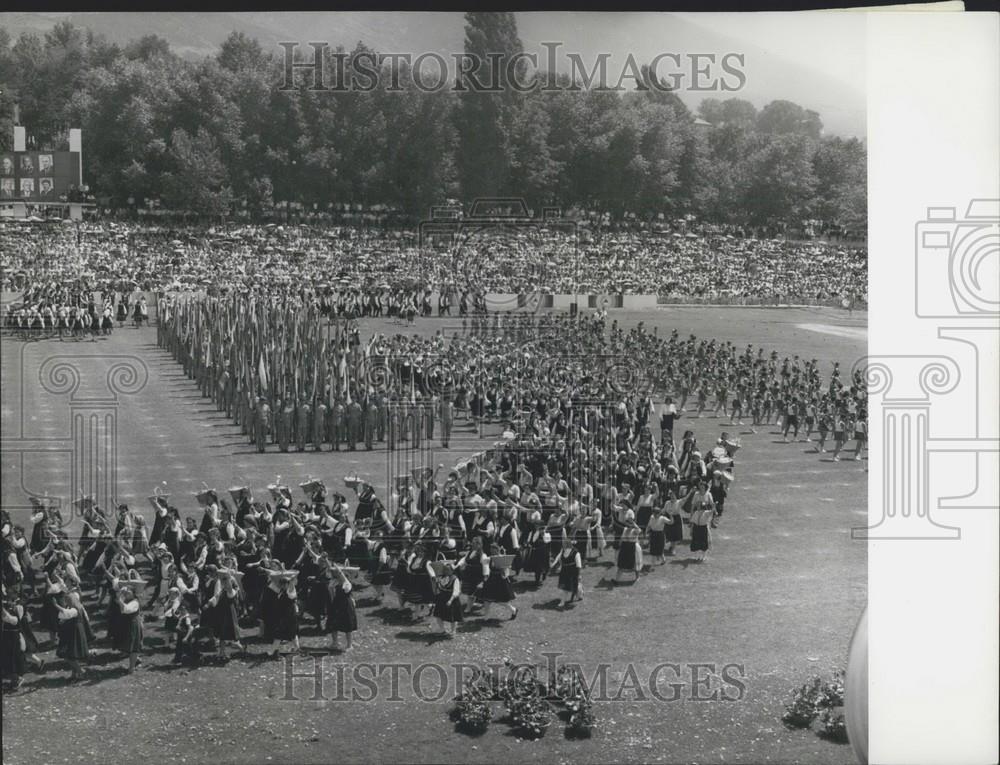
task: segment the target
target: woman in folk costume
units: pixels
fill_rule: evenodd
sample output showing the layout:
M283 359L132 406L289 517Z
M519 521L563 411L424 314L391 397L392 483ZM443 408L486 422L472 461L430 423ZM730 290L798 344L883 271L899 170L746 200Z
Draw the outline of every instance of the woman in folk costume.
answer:
M455 565L449 561L442 563L442 573L435 577L436 594L432 611L432 615L435 619L438 630L451 638L455 633L457 623L463 621L463 610L461 596L461 580L455 573Z
M676 545L682 541L684 531L681 513L682 502L676 496L673 489L669 489L663 507L663 515L667 522L664 528L666 546L665 555L673 555Z
M368 571L370 582L375 592L376 599L380 604L384 596L386 586L391 585L396 564L396 557L385 543L380 533L367 540L370 547Z
M271 642L271 655L276 659L282 643L290 643L299 651L299 610L295 585L296 571L272 571L261 602L261 613L264 623L263 637Z
M81 562L87 559L93 547L102 537L106 537L107 523L104 515L97 510L96 506L85 505L82 510L81 517L82 529L77 548L77 557ZM87 570L92 566L95 559L90 557L90 565Z
M209 534L210 530L218 526L221 518L221 512L219 506L215 501L205 505L199 531L207 535Z
M390 589L396 594L398 602L398 606L400 610L405 609L405 602L406 589L408 581L408 564L410 557L414 552L412 546L404 546L395 557L392 575L390 583Z
M248 559L243 562L244 577L242 583L246 595L247 607L252 615L259 617L262 597L268 585L270 572L280 570L280 564L271 557L270 549L264 546L259 548L254 560ZM261 545L264 540L257 535Z
M493 542L496 532L495 518L496 512L496 503L493 499L484 504L480 504L477 508L470 527L469 526L468 533L470 540L477 537L481 539L484 550Z
M143 632L139 601L136 597L131 586L124 586L119 589L116 597L120 621L116 642L114 646L118 651L129 655L129 674L133 673L139 661L138 655L142 648Z
M207 607L212 610L211 628L217 642L218 654L222 660L226 659L225 647L226 643L236 643L245 655L246 649L242 641L242 632L239 625L237 611L237 604L239 600L239 587L235 577L231 574L219 573L215 580L213 596L208 600Z
M237 543L243 540L246 536L246 531L237 524L232 510L223 499L220 517L220 521L218 526L219 538L223 543Z
M127 567L121 556L117 556L106 574L106 589L109 594L109 602L105 613L107 638L114 647L119 645L123 628L127 625L120 608L119 589L133 579L140 581L137 573Z
M403 597L404 602L411 605L414 619L423 618L425 608L429 611L433 604L435 594L432 583L433 575L425 544L415 543L406 561L406 578Z
M661 503L658 484L654 481L647 479L642 484L639 490L639 495L636 508L636 523L642 530L646 529L653 514L653 508Z
M481 597L484 585L490 574L489 559L483 551L482 537L473 537L470 548L456 564L456 568L461 574L461 593L466 599L465 607L467 612L472 608L475 600Z
M201 589L201 584L197 570L188 568L181 562L172 585L179 590L183 601L189 611L195 614L200 613L202 604Z
M176 566L173 558L164 544L158 543L152 550L153 559L152 570L152 590L146 607L151 609L159 602L164 600L175 574Z
M551 542L551 536L546 528L542 523L541 511L535 510L527 515L530 530L525 541L525 551L523 556L524 570L534 574L536 586L540 585L547 577L551 562L549 556L549 546Z
M559 607L563 608L575 599L583 600L579 577L584 560L570 538L566 537L563 541L562 549L553 564L553 568L559 566L558 588L560 592Z
M312 542L308 542L294 565L299 572L297 580L298 590L305 592L305 612L314 618L317 630L322 628L322 619L327 614L328 586L331 578L329 557L314 546Z
M177 553L179 560L188 560L196 561L203 550L204 546L208 538L199 535L196 519L187 516L182 527L180 520L179 511L176 516L178 521L174 527L179 533L177 547ZM203 561L195 566L199 568L203 565ZM203 546L199 551L199 544Z
M444 503L447 515L447 523L450 536L462 550L468 537L466 524L463 515L463 505L460 493L460 487L455 483L453 492L446 493Z
M110 335L113 330L113 314L111 304L107 303L104 308L102 314L101 327L103 335Z
M696 560L700 562L705 560L711 543L711 536L710 525L715 516L715 508L713 499L706 483L702 482L692 491L691 502L691 537L690 548L692 552L696 554Z
M162 541L166 542L165 533L172 519L169 504L168 506L166 499L156 495L150 499L154 506L154 519L152 527L149 533L148 542L151 546L158 544Z
M84 618L67 593L62 592L57 600L55 607L59 623L57 656L67 661L70 666L72 673L71 680L77 680L83 678L85 674L79 663L89 660L89 643Z
M568 537L572 539L571 533L567 533L566 525L569 517L567 511L560 506L557 506L548 519L546 526L550 537L550 541L548 547L548 557L549 561L555 560L562 548L562 543L564 538Z
M338 634L343 633L345 637L345 649L350 649L352 645L352 633L356 631L358 626L356 611L352 593L353 585L344 571L338 564L332 564L332 568L327 575L327 615L325 627L325 632L331 635L331 648L339 650Z
M617 557L617 576L619 580L623 573L631 572L636 581L642 568L642 552L640 544L640 537L641 531L635 521L635 516L632 510L628 510L624 517L624 527Z
M221 538L220 531L220 527L212 527L208 533L208 541L206 547L206 564L220 566L222 561L226 554L226 548Z
M648 521L646 527L649 540L649 554L662 566L665 562L664 554L666 542L666 529L672 522L672 518L664 513L664 508L660 506L655 506L651 517Z
M482 616L487 617L491 604L496 603L506 604L510 611L510 620L516 619L519 611L513 602L516 598L510 579L510 568L502 564L500 558L505 562L509 556L504 555L498 545L494 544L489 548L490 556L482 558L484 567L489 567L489 573L483 586L482 599L486 604Z
M32 553L38 553L46 548L53 533L53 529L61 528L61 517L57 511L52 511L44 504L31 497L34 513L29 517L33 525L30 543L30 549Z
M574 500L571 504L567 524L567 538L570 538L581 556L582 561L587 561L595 544L592 535L592 521L589 510L587 507Z
M128 311L129 307L128 300L128 296L123 293L119 296L119 298L117 305L117 320L122 328L128 317Z
M0 675L11 680L10 691L17 690L23 682L23 676L27 669L27 663L31 662L40 674L44 669L44 661L35 655L37 644L31 631L28 615L24 607L13 595L5 590L4 593L0 627Z
M512 507L506 507L503 512L503 521L499 528L497 536L497 542L503 553L513 555L512 571L517 572L523 567L520 543L520 537L516 523L517 510Z

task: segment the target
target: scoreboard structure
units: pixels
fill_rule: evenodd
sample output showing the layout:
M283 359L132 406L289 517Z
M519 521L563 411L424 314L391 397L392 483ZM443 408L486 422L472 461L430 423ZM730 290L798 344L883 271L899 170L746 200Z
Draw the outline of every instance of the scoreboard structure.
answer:
M0 201L21 201L31 203L52 203L65 202L72 189L78 186L81 173L79 152L63 151L13 151L0 154Z
M51 218L67 214L71 220L82 220L84 210L94 208L93 202L83 201L87 187L83 185L82 164L82 132L78 127L68 130L68 151L29 149L25 126L14 124L13 129L13 150L0 152L0 217L24 218L37 212Z

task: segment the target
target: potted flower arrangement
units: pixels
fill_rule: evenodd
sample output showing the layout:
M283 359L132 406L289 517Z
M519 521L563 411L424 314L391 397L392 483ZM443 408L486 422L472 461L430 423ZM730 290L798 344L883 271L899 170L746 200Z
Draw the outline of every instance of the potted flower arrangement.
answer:
M596 726L596 718L589 703L587 703L571 715L569 721L566 731L567 736L571 738L587 738L591 737L593 730Z
M809 727L818 714L816 702L821 691L822 681L821 677L815 677L811 682L803 684L794 694L791 703L786 704L786 709L782 717L782 722L790 729Z
M794 693L791 703L787 704L782 719L785 725L790 728L808 728L818 717L820 725L817 734L823 738L839 743L848 743L845 718L843 712L845 688L845 674L843 670L835 670L831 678L827 679L817 676L809 682L804 684Z
M539 696L531 696L527 698L512 700L508 706L511 720L515 728L524 738L533 739L541 738L546 732L552 721L552 713L551 708L547 701Z

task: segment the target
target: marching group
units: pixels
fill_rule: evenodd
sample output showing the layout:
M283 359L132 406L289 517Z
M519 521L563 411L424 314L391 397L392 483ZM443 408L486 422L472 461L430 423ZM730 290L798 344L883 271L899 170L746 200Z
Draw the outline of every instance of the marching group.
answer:
M108 641L135 668L142 652L144 619L161 622L173 642L176 662L197 662L208 645L224 660L229 646L246 652L245 636L256 628L270 655L279 655L283 643L298 646L298 635L311 622L330 637L332 648L349 647L358 622L354 593L367 582L375 606L391 591L398 604L449 637L461 621L500 606L516 619L517 577L527 573L526 586L542 587L557 572L558 608L583 599L580 570L613 550L616 581L627 581L673 554L686 535L695 560L704 560L725 510L741 439L726 433L704 448L690 429L675 437L677 420L721 413L737 426L746 418L761 426L778 420L787 439L819 437L818 451L832 432L837 458L852 427L862 454L865 392L862 374L842 382L838 367L824 381L814 360L786 359L722 343L606 326L605 318L550 315L496 318L455 337L375 337L370 347L385 366L382 388L369 387L346 420L345 441L386 439L386 448L409 449L421 438L432 438L436 412L445 445L454 416L502 426L501 441L440 477L440 469L422 468L400 478L382 502L370 483L347 478L357 497L353 515L346 496L311 480L301 486L307 499L296 504L288 487L273 484L268 501L256 501L247 486L231 490L229 500L208 488L197 497L203 508L201 520L183 515L167 496L153 493L153 522L124 504L109 514L84 499L77 503L83 525L78 545L71 542L58 510L39 502L30 533L3 515L3 670L17 686L30 664L43 670L36 629L46 630L75 677L81 677L96 633L90 612L103 608ZM293 410L276 429L279 448L338 448L340 426ZM261 449L271 437L265 404L243 420ZM628 375L614 361L623 358L648 361ZM657 408L653 390L674 391ZM420 364L434 355L434 370Z

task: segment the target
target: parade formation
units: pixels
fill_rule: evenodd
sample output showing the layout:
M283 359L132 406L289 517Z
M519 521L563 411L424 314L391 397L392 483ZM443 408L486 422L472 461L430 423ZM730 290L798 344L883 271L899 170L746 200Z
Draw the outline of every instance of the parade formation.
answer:
M474 303L428 335L366 331L367 311L333 301L321 290L219 280L203 291L159 292L155 338L217 410L233 421L258 452L381 451L397 474L383 496L357 475L330 483L309 478L298 491L275 480L265 487L208 488L197 495L200 516L159 488L149 498L153 517L126 504L102 508L85 496L76 503L83 529L75 539L56 508L38 500L28 528L5 513L3 518L4 672L17 689L28 671L43 672L42 646L54 647L75 678L84 676L93 645L102 644L94 624L102 611L108 646L136 669L148 631L165 632L180 663L227 660L231 649L246 657L249 637L270 656L297 649L300 630L313 626L330 637L332 650L347 650L364 623L357 603L379 607L385 599L449 638L466 619L516 618L518 589L553 588L560 608L586 604L580 573L605 557L613 561L616 581L632 581L678 554L705 562L737 478L741 438L722 429L698 443L699 424L708 416L730 429L778 427L784 438L859 460L867 443L865 376L809 360L727 343L648 331L642 322L626 332L603 311L579 315L480 311ZM149 320L147 301L112 292L100 312L93 303L47 312L39 333L8 325L13 335L29 339L93 338ZM482 438L486 427L500 432L498 441L453 465L434 461L456 436ZM24 295L72 304L74 290L46 292L44 278L28 274ZM413 319L392 310L387 318L407 325Z

